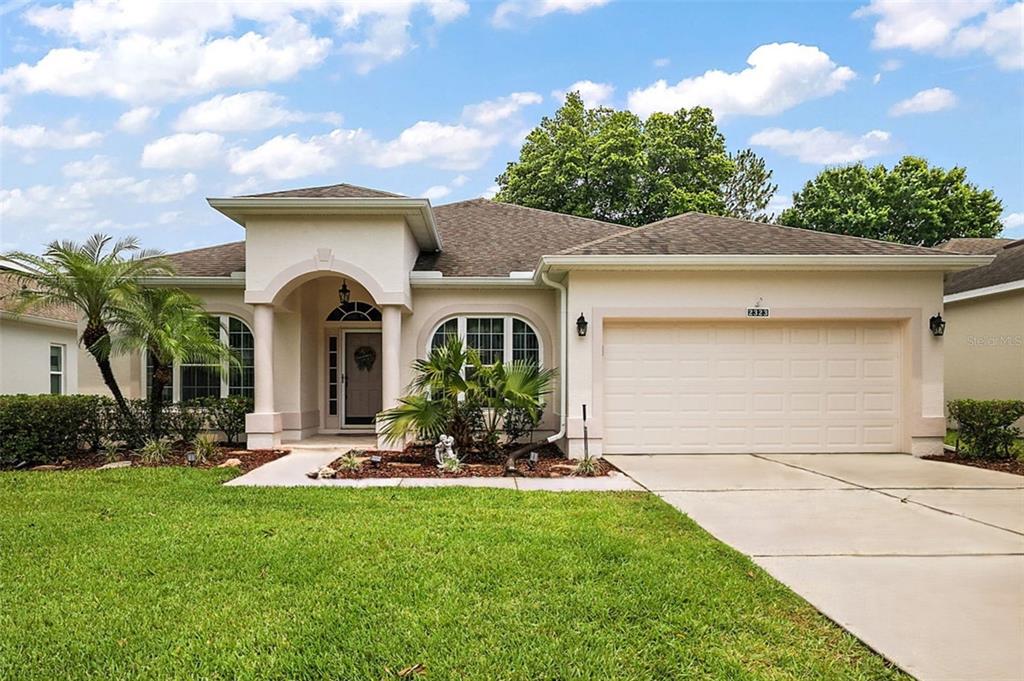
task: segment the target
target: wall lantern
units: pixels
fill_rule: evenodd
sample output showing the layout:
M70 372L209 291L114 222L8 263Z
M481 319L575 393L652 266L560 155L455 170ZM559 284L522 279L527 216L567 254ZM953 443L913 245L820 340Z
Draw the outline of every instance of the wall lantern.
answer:
M946 324L941 315L942 314L936 314L929 319L929 327L933 336L940 337L944 335Z
M585 337L587 334L588 323L583 314L581 313L576 322L577 333L579 337Z
M341 288L339 288L338 293L340 304L344 305L348 303L350 299L350 290L347 284L347 280L343 280L343 284Z

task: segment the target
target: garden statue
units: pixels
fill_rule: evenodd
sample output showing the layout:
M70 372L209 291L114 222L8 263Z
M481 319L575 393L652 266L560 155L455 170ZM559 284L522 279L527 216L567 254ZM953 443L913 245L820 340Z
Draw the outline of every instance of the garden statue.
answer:
M454 437L447 435L441 435L438 442L435 446L435 458L439 468L443 467L448 459L458 459L453 449L453 446L455 441Z

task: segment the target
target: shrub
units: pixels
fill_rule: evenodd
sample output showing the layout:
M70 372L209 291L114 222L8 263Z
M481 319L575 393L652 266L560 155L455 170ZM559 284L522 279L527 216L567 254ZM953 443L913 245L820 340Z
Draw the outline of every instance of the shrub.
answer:
M196 463L204 463L214 457L218 452L217 444L213 436L202 434L195 437L192 443L193 450L196 456Z
M205 427L206 413L198 401L180 403L164 410L163 420L164 424L155 435L169 434L186 443L193 442L197 436Z
M1015 439L1021 435L1021 430L1015 427L1014 423L1024 415L1024 401L1014 400L978 400L965 399L949 401L948 405L949 413L959 423L959 438L966 446L966 454L983 458L1008 458L1012 456L1012 447Z
M251 398L234 395L224 398L206 398L201 403L207 411L208 422L211 428L223 432L228 443L234 444L240 434L245 432L245 415L251 413L253 408L253 402Z
M594 457L587 456L578 461L573 470L573 475L585 477L591 477L596 476L599 472L597 461Z
M346 452L337 462L339 470L349 472L356 472L360 470L362 463L352 452Z
M98 397L85 395L22 395L0 395L0 466L12 466L24 461L32 464L45 463L55 463L66 458L74 458L79 452L80 444L90 438L86 426L95 410Z
M146 441L139 451L141 461L148 464L161 463L165 461L171 454L171 446L166 440L153 438Z

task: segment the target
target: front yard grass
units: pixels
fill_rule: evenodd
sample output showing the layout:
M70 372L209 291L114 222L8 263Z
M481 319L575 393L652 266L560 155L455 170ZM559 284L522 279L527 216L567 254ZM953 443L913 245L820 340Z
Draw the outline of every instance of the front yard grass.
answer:
M164 468L94 472L0 473L0 679L206 678L361 679L415 678L438 679L716 679L901 678L901 674L755 566L653 496L630 494L556 494L464 489L262 489L221 487L227 471Z

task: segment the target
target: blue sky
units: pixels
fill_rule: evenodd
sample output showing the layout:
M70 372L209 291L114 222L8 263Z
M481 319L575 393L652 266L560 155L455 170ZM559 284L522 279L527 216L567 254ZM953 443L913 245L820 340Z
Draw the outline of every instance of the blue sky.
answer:
M138 235L145 245L172 251L243 238L241 229L206 206L204 198L345 181L433 199L435 204L493 194L495 176L516 156L524 133L559 106L562 92L576 84L587 102L648 112L702 104L713 107L731 150L751 146L766 159L780 188L772 207L785 207L792 192L827 165L858 161L890 165L907 153L943 166L966 165L970 179L1003 199L1005 234L1024 238L1024 4L994 0L902 3L880 0L851 3L632 2L627 0L515 0L487 3L441 0L386 2L104 2L81 0L73 4L9 2L0 6L0 248L37 250L55 238L82 239L94 231Z

